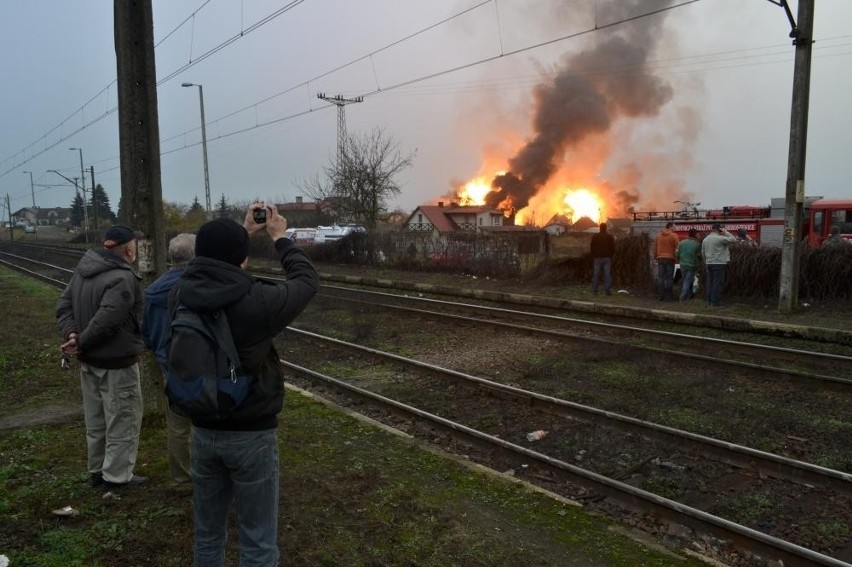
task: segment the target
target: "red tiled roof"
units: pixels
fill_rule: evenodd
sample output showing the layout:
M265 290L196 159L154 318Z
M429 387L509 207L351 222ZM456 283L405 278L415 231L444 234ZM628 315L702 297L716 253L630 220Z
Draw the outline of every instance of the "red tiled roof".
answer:
M422 205L416 208L405 222L407 225L419 210L429 222L440 232L453 232L458 230L458 226L446 215L447 208L439 206Z

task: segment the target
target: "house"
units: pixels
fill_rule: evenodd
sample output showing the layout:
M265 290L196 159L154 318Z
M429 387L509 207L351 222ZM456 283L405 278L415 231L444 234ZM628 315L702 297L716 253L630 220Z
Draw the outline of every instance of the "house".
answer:
M325 202L308 202L304 201L302 196L297 196L294 202L283 203L275 205L279 213L287 219L289 227L314 227L323 224L330 224L331 218L328 212L328 208Z
M13 225L31 225L35 224L36 216L38 208L25 207L13 212L11 216L11 221Z
M436 235L441 235L460 232L474 232L491 227L503 226L504 216L500 210L485 206L460 206L454 202L445 207L442 201L435 205L421 205L414 210L403 225L404 230L418 232L430 232Z
M53 226L66 224L70 223L71 213L71 208L63 207L50 207L48 208L38 208L36 214L36 221L39 226Z
M572 224L566 214L557 213L544 225L543 229L551 236L558 236L566 232L571 230Z

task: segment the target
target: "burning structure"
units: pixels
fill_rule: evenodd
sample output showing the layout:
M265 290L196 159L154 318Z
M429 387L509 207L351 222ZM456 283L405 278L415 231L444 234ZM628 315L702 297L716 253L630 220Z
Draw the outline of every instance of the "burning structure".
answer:
M659 182L643 179L645 168L650 166L640 155L646 148L638 150L623 147L631 141L617 139L616 125L625 121L657 116L662 108L673 98L673 88L667 81L651 73L649 58L660 39L665 12L629 21L647 2L640 0L612 0L597 10L606 10L608 21L621 23L595 35L607 34L595 46L564 58L551 77L534 88L531 133L511 157L505 158L505 171L482 175L456 188L453 199L462 204L487 206L499 209L516 224L543 224L555 215L564 215L575 220L585 215L597 223L611 216L624 216L639 199L640 187ZM666 181L662 189L669 197L680 198L684 193L679 182ZM616 151L631 154L631 158L615 165L610 160ZM661 7L669 6L672 0L660 0Z

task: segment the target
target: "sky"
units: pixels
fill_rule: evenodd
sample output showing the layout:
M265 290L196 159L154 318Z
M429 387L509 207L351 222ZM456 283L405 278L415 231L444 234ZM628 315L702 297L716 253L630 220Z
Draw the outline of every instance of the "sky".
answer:
M685 201L714 209L726 205L768 206L772 198L784 196L787 173L794 53L784 9L768 0L359 0L153 0L163 199L179 203L205 202L198 88L181 88L183 82L203 84L211 200L290 202L305 194L301 188L335 158L338 109L317 98L317 93L365 98L344 108L348 134L362 135L378 129L396 142L402 155L413 154L413 166L400 175L401 195L389 205L405 212L452 197L455 189L480 175L489 185L500 172L512 171L522 186L518 206L529 205L541 219L550 206L542 194L555 186L590 187L604 197L610 217L630 206L637 210L675 210ZM90 166L116 208L120 195L118 124L112 2L105 0L4 0L0 5L0 77L0 198L9 195L11 208L69 206L75 194L71 179L80 176L80 150L88 186ZM805 184L808 195L852 199L852 38L851 0L819 0L816 5ZM799 3L789 0L795 17Z

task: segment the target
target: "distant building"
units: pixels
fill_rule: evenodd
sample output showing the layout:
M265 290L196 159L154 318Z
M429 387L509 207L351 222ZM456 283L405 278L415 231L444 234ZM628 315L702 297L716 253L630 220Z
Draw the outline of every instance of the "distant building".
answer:
M38 226L50 226L65 225L70 223L71 212L71 208L61 207L54 207L50 208L38 208L36 217Z
M34 225L36 220L37 208L24 207L16 211L11 214L11 223L14 225L22 224L27 225Z
M304 201L302 196L297 196L294 202L283 203L275 205L280 214L286 218L288 222L288 226L295 227L315 227L321 225L330 224L333 220L329 210L329 206L325 201L317 202Z
M551 236L558 236L566 232L571 230L572 224L569 218L564 214L557 213L544 225L543 229Z
M430 232L436 235L441 235L460 232L469 232L473 233L479 230L503 226L505 217L500 210L484 206L460 206L454 202L445 207L443 202L439 202L438 205L421 205L414 210L403 225L404 230L418 232Z

